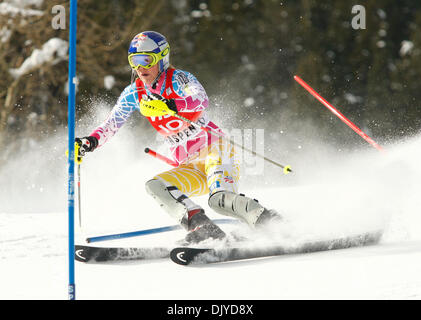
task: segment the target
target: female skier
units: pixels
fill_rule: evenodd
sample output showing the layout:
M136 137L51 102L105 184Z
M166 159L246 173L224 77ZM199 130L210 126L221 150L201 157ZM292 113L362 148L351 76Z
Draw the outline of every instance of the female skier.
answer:
M231 216L246 222L252 228L280 218L274 211L266 209L255 200L237 193L237 185L239 177L239 167L234 158L234 147L220 137L224 134L216 125L207 118L205 111L209 104L206 92L197 79L188 72L173 68L169 63L170 47L165 37L158 32L146 31L136 35L131 42L128 52L128 59L132 70L132 75L137 76L137 80L125 88L107 119L88 136L76 139L82 156L101 146L117 132L135 110L140 111L157 131L165 137L172 159L179 165L171 170L158 174L146 183L146 190L160 205L163 209L188 231L185 239L187 243L196 243L209 238L220 239L225 238L225 233L206 216L204 209L192 201L191 197L209 194L208 204L212 209L221 214ZM192 122L187 122L175 117L174 112ZM201 130L202 126L208 130ZM210 130L219 135L208 132Z

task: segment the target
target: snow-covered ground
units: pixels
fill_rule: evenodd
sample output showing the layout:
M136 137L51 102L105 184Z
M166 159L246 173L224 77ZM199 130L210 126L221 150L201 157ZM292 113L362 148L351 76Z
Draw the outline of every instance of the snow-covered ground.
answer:
M375 150L367 150L340 157L329 153L316 171L311 166L317 157L302 158L301 162L292 164L299 178L279 176L279 180L296 179L294 184L267 185L263 183L247 184L241 191L256 198L268 207L277 209L283 213L286 221L280 232L269 236L285 243L306 239L344 235L370 230L385 229L381 244L375 246L309 254L285 256L196 267L182 267L168 260L106 264L76 264L76 293L78 299L286 299L421 299L421 235L420 200L421 172L419 165L421 138L417 137L394 146L386 146L387 152L384 156ZM60 138L56 137L39 147L16 158L0 171L0 299L67 299L68 268L67 253L66 168L63 150L56 150L54 155L45 155L50 146L60 146ZM82 245L87 236L131 231L175 224L144 191L144 182L155 173L168 169L166 165L155 160L142 153L133 154L131 146L140 142L127 137L127 131L118 135L103 148L88 156L82 165L82 228L76 227L76 242ZM138 246L171 245L172 241L183 237L183 232L177 231L171 233L98 243L99 246ZM206 197L196 199L206 208ZM212 219L221 217L208 210Z

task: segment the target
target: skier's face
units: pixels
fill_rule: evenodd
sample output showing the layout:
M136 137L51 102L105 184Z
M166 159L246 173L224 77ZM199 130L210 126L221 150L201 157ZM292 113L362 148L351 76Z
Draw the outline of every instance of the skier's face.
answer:
M157 76L159 71L159 67L157 63L156 65L155 65L148 69L142 68L140 65L139 67L136 71L141 81L150 86Z

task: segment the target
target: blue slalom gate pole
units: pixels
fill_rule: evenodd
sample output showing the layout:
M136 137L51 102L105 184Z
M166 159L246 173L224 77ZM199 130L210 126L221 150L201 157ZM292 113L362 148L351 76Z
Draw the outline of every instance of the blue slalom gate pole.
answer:
M86 241L88 243L104 241L120 239L132 237L141 236L159 233L178 230L183 228L179 225L173 225L169 226L162 227L142 230L124 233L115 234L99 236L87 238ZM213 222L217 224L233 224L239 221L232 219L214 219Z
M74 175L75 161L75 109L76 61L76 34L77 12L77 0L70 0L70 19L69 42L69 60L68 81L69 85L68 96L68 148L69 152L68 163L68 234L69 238L68 245L69 272L68 295L69 300L76 300L75 289L75 284L74 233L74 193L75 179Z

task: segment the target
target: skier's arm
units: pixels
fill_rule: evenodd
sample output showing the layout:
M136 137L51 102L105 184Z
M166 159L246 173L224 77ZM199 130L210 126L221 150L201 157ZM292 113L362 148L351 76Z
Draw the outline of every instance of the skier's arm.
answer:
M129 85L122 93L119 98L116 104L105 121L90 134L90 136L95 137L98 141L97 147L101 146L113 136L123 125L126 122L137 106L138 100L136 96L136 91Z
M200 112L205 110L208 106L208 97L205 90L198 80L191 74L187 72L179 70L175 70L172 80L173 87L176 92L181 98L174 99L175 104L179 112Z

